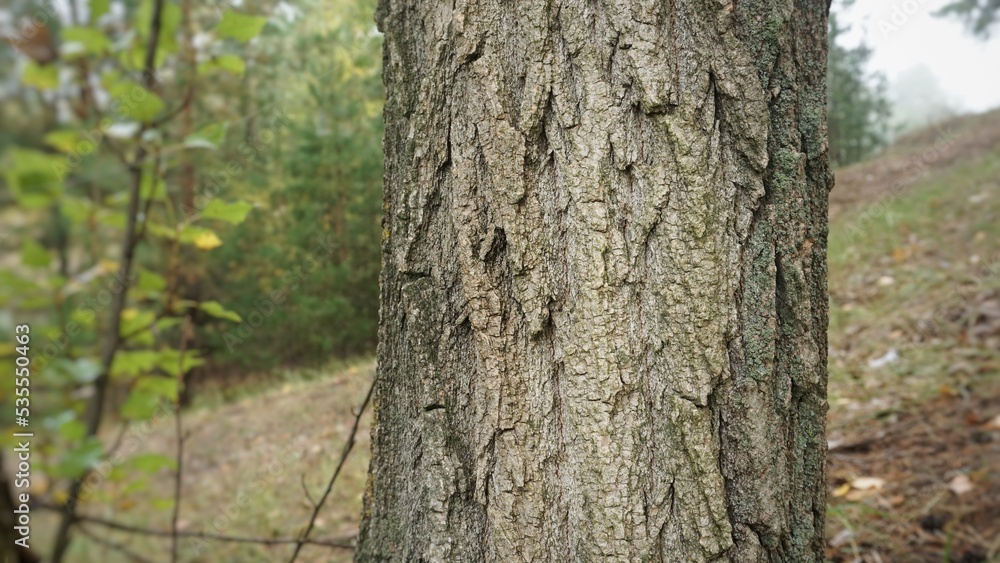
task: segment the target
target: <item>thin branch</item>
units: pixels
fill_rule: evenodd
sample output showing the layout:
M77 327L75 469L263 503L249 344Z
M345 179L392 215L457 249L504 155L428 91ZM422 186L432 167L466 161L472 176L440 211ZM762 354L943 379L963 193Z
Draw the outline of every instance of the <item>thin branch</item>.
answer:
M123 439L130 425L130 421L126 420L122 422L118 435L110 448L105 452L104 457L109 458L119 449L123 442Z
M335 539L308 539L284 537L270 538L262 538L216 534L203 532L178 530L175 534L179 537L203 539L213 541L232 543L244 543L264 545L278 545L303 543L333 548L346 549L355 549L355 538L351 536ZM172 538L175 533L171 530L157 530L130 525L102 518L85 515L76 515L76 521L83 523L89 523L111 529L142 535L167 539Z
M178 396L176 408L174 409L176 434L177 438L175 482L173 512L171 522L171 562L176 563L178 555L178 524L180 509L183 478L183 457L185 437L183 432L181 411L179 397L180 388L183 382L184 370L184 360L191 328L191 315L187 314L181 330L178 365Z
M111 368L121 343L120 331L122 316L126 304L129 285L125 282L120 290L114 294L110 313L111 319L106 346L102 353L101 372L94 384L94 393L86 413L86 437L96 436L101 424ZM136 245L135 236L143 173L143 163L146 157L146 151L140 143L129 169L131 175L124 241L122 246L121 273L123 280L129 280ZM52 563L61 563L70 542L70 530L75 521L75 513L84 482L87 476L87 472L71 484L67 498L66 509L62 517L55 537L52 558ZM143 84L149 91L153 88L155 61L165 0L155 0L153 7L143 75Z
M300 483L304 494L306 498L312 507L315 508L317 505L316 501L313 499L305 480L305 474L304 472L300 474Z
M109 539L99 536L82 524L79 528L81 534L89 538L96 543L110 548L120 552L132 560L141 563L153 563L153 561L139 555L126 546Z
M337 465L318 503L314 503L314 507L306 528L300 537L289 563L295 562L303 546L309 542L309 535L314 527L320 510L330 494L337 479L354 445L361 418L371 400L377 377L372 380L365 397L354 419L353 424Z
M184 97L180 105L162 117L152 122L151 127L155 128L160 126L169 122L187 108L193 100L193 87L189 86L186 90Z

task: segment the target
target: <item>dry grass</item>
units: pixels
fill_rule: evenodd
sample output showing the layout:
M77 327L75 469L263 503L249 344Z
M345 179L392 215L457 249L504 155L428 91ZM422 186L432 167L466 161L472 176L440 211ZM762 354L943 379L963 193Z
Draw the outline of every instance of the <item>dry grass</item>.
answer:
M183 421L190 434L186 442L183 497L179 529L251 537L295 537L307 522L312 506L303 489L303 481L313 499L318 498L329 479L353 420L351 413L362 401L373 374L373 363L367 362L318 380L292 383L231 403L185 413ZM121 471L122 480L103 483L82 513L162 530L168 530L174 479L169 468L147 476L147 485L135 491L137 471ZM356 536L368 460L370 412L363 417L356 447L317 521L312 538ZM181 561L282 561L291 556L292 546L264 546L210 542L198 553L196 540L184 540L180 545ZM154 561L168 560L169 540L108 531L92 525L93 530ZM172 456L176 443L173 422L169 419L153 427L136 454L157 453ZM127 556L78 535L68 561L132 561ZM298 561L351 561L351 552L306 545ZM47 545L46 537L38 537L39 545ZM240 505L241 491L247 500Z

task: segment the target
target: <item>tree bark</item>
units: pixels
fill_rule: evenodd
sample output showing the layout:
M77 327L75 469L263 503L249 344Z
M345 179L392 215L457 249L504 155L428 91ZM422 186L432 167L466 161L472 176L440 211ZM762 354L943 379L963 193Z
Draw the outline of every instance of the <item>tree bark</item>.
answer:
M829 171L825 128L826 0L604 0L541 2L382 0L376 18L385 35L386 126L383 267L373 450L358 561L821 561L824 525L827 326L826 249Z

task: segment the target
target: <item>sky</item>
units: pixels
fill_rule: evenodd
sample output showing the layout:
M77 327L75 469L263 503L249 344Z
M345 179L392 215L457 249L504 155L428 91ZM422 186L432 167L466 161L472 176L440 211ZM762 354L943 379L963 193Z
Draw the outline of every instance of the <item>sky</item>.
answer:
M958 19L934 17L933 13L946 4L949 0L858 0L848 10L834 3L834 10L841 14L842 22L852 27L848 39L854 41L864 40L874 50L868 70L883 72L891 83L901 72L923 63L936 75L942 88L956 101L962 111L979 112L1000 106L1000 29L996 29L991 38L985 40L972 37Z

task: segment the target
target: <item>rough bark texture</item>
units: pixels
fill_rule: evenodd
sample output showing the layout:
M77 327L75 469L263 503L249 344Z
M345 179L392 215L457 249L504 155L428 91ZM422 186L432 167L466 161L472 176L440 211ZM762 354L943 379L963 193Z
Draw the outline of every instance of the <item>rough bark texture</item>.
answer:
M827 193L832 184L825 139L826 0L599 0L548 2L382 0L376 19L385 34L386 160L381 323L373 459L366 496L358 561L821 561L825 502L824 482L827 325L826 262Z

